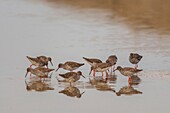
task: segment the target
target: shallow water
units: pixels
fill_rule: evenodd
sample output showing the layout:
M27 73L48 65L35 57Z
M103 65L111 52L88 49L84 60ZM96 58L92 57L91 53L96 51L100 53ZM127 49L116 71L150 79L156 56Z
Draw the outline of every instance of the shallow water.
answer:
M87 1L79 0L1 0L0 3L0 50L1 54L0 59L2 58L0 72L0 86L1 90L0 97L0 113L7 113L15 112L20 113L29 113L31 112L36 113L57 112L67 113L72 112L76 113L80 112L85 113L90 112L97 113L108 112L106 113L117 112L122 113L126 112L137 113L161 113L159 112L170 113L169 107L170 97L169 99L170 73L169 69L170 65L170 48L169 9L169 1L165 0L165 2L158 0L138 0L138 2L134 0L130 0L127 4L125 0L85 0ZM93 86L89 84L89 77L88 73L90 68L88 64L80 68L86 78L86 79L81 78L80 82L75 84L82 94L81 98L67 96L58 92L69 86L69 84L62 83L58 83L56 77L59 73L63 73L67 72L61 69L57 73L53 73L51 81L47 81L44 83L37 83L31 82L28 88L26 84L24 76L26 72L26 68L31 64L26 58L27 55L32 56L44 55L51 56L53 60L54 67L50 68L57 68L58 63L70 60L80 62L84 62L82 56L99 58L104 61L110 54L116 54L118 58L118 62L117 65L126 66L134 66L128 62L128 57L130 52L136 52L144 56L139 65L139 67L145 70L139 74L142 80L140 84L131 86L135 89L142 92L142 94L126 95L117 96L113 91L102 91L98 90ZM127 78L116 72L117 80L107 84L117 92L123 87L127 85ZM25 79L28 84L31 80L29 77ZM136 4L141 4L138 8Z

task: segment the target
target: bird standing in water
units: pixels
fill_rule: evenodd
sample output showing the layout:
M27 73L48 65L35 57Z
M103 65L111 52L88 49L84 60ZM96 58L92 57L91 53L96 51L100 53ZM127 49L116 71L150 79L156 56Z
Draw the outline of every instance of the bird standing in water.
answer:
M38 67L34 69L30 67L26 69L28 70L27 71L25 77L27 76L28 72L30 72L30 73L35 75L39 77L40 79L43 78L48 78L48 74L55 69L50 69L42 67Z
M107 70L112 67L112 64L110 63L97 63L97 64L92 67L91 66L91 70L89 74L90 75L93 69L94 73L94 77L95 76L95 72L101 72L102 74L102 78L103 76L103 72L105 72L107 77L108 77L108 75Z
M139 61L144 57L136 53L130 53L129 57L129 61L133 64L135 64L135 69L139 68L138 67L138 65Z
M83 57L83 58L87 63L91 65L91 67L94 67L97 63L101 63L103 62L99 59L95 58L87 58ZM93 70L93 76L95 76L95 72Z
M75 82L79 80L81 75L82 77L86 78L82 75L82 72L80 71L76 72L68 72L64 74L60 74L58 75L64 78L64 80L62 81L69 82L70 84L71 87L71 83ZM58 81L60 81L59 79Z
M143 70L141 69L137 69L129 67L125 67L123 68L120 66L119 66L113 71L119 70L119 72L123 75L128 77L128 83L130 83L131 79L132 76L137 73Z
M69 61L67 63L66 61L63 65L62 63L59 64L57 69L56 70L57 72L59 68L62 68L66 70L72 71L84 65L84 63L80 63Z

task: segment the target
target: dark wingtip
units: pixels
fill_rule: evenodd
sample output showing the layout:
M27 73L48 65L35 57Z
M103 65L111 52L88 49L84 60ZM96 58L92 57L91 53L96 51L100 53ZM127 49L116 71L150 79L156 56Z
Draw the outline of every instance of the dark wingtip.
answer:
M89 59L85 57L81 57L86 61L89 61Z
M85 63L81 63L80 66L83 66L84 64Z
M139 92L137 93L142 94L144 93L139 91Z
M116 95L118 96L122 95L118 92L116 92Z
M83 57L81 58L85 59L87 58Z
M117 92L113 89L112 90L113 92Z
M66 90L62 90L57 93L64 93L65 91Z
M64 74L59 74L59 76L62 76Z
M83 57L82 58L86 60L89 58Z
M143 69L139 69L139 71L143 71Z

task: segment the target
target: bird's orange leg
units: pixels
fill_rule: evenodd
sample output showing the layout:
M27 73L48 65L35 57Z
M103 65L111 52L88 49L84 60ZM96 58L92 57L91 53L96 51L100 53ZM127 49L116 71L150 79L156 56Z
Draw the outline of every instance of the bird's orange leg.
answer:
M131 83L132 79L131 80L131 76L128 76L128 83Z
M95 78L95 70L91 70L93 71L93 75Z
M106 74L107 79L109 75L107 71L105 71L106 73ZM111 70L111 72L112 72L112 71Z

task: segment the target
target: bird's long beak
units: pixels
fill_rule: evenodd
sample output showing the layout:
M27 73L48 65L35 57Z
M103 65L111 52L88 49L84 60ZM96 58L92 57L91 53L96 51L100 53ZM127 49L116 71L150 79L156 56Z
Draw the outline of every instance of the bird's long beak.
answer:
M53 67L53 64L51 60L50 62Z
M59 68L57 68L55 72L57 72Z
M89 75L90 75L93 69L92 70L92 66L91 69L89 73Z
M117 69L114 69L116 70L113 70L114 73Z
M26 83L26 79L25 82L26 86L28 86L27 81Z
M26 78L28 73L29 72L26 72L25 77Z
M86 77L82 75L81 75L84 79Z
M85 91L80 94L82 95L86 92Z
M53 72L52 72L49 77L49 78L53 78L52 77Z

